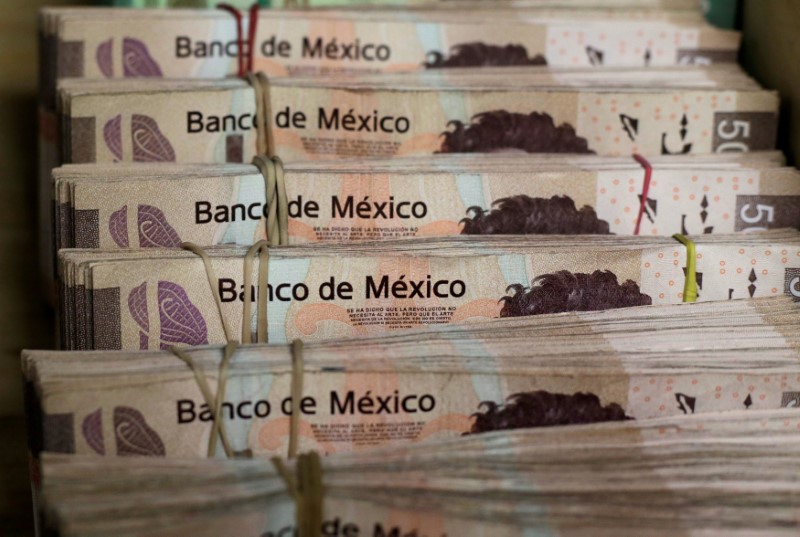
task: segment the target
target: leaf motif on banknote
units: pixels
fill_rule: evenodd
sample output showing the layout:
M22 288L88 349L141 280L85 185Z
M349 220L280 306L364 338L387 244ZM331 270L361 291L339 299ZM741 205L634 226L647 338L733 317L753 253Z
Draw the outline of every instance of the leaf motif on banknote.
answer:
M149 426L141 412L131 407L119 406L114 408L114 425L117 447L117 455L122 456L166 456L166 451L164 445L158 434Z

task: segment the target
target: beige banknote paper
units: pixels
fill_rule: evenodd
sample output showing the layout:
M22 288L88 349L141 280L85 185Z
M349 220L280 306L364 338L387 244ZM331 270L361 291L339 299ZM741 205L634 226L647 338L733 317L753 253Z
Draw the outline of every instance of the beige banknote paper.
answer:
M56 248L132 248L177 247L186 240L203 246L226 244L248 245L269 237L268 223L271 212L286 214L289 244L431 236L537 234L633 234L654 235L727 233L779 228L800 228L800 177L795 169L782 167L773 153L651 158L651 183L645 187L646 169L632 159L585 156L476 156L464 155L348 161L309 161L281 165L286 196L271 193L268 179L257 166L229 164L211 165L156 164L70 165L53 172L57 215Z
M101 459L47 454L44 469L44 494L48 525L68 537L83 537L101 532L118 535L183 535L247 537L292 533L302 524L307 535L389 534L524 536L532 533L558 536L609 535L640 536L757 534L787 536L797 532L797 496L787 463L797 457L797 418L794 410L729 412L698 416L502 432L378 450L372 453L341 454L319 459L307 454L295 461L232 460ZM300 515L293 483L303 483L304 516ZM135 512L124 506L137 505Z
M468 325L306 344L300 352L288 345L244 346L228 357L222 347L195 347L178 356L169 351L74 352L26 351L22 360L31 398L30 417L45 450L82 454L202 457L218 439L212 429L216 408L212 394L224 393L218 412L231 451L271 455L285 453L293 433L301 448L331 453L507 429L743 410L779 409L796 403L800 370L796 367L800 340L796 330L800 310L791 298L779 298L551 315L489 321ZM296 410L299 422L292 426L290 417ZM212 399L201 389L207 381Z
M72 349L155 349L171 345L221 344L229 340L287 342L299 338L309 341L441 324L458 324L480 320L582 310L685 302L687 283L696 287L699 302L799 294L800 235L791 229L748 234L696 236L693 257L686 245L667 237L566 236L562 235L433 237L344 243L318 243L270 248L256 254L252 248L219 246L208 248L206 262L197 253L175 249L61 250L60 261L62 346Z

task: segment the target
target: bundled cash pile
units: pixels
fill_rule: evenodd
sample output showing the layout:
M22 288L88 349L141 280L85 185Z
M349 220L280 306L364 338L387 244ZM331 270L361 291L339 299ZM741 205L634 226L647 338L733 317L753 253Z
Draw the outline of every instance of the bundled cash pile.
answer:
M750 409L775 409L800 404L800 331L800 308L786 297L768 299L538 316L442 327L424 332L404 332L306 344L301 350L287 345L244 346L232 353L229 348L203 347L176 353L165 351L88 352L26 351L22 366L29 385L31 426L38 450L111 456L203 457L218 440L213 418L216 404L207 394L223 394L217 414L225 431L225 450L231 453L285 454L292 434L302 450L314 449L323 454L495 430ZM299 422L294 432L289 419L296 410Z
M708 26L696 0L373 1L354 10L343 0L312 0L310 4L341 4L331 9L249 9L240 2L218 9L45 9L41 14L40 174L43 257L57 303L60 351L25 351L22 356L34 481L43 534L66 537L147 536L303 537L529 535L630 536L797 534L800 503L796 488L798 420L786 409L800 404L800 176L776 151L779 99L735 65L740 35ZM148 1L147 6L207 6L206 0Z
M736 62L739 34L715 29L700 18L696 1L622 0L616 2L528 0L497 5L480 2L450 9L397 10L264 10L252 20L245 14L239 35L235 17L223 10L45 9L40 15L40 150L39 201L40 255L45 283L52 285L53 260L51 170L63 162L249 162L254 153L254 93L237 82L218 93L212 109L175 109L165 117L124 100L157 103L164 100L140 93L105 95L101 109L112 114L101 122L92 106L73 120L60 118L58 87L61 81L125 79L115 90L155 87L148 85L168 78L222 78L243 73L245 58L252 51L250 69L275 77L328 73L338 74L433 70L438 74L417 84L432 85L442 73L469 66L639 67ZM452 101L425 129L425 138L349 131L361 128L361 115L378 128L389 127L420 132L420 125L406 124L405 110L359 109L368 102L341 101L343 109L325 110L325 125L338 125L341 136L326 136L328 129L309 137L307 128L320 120L318 107L338 103L343 93L337 90L315 103L312 90L288 90L312 109L287 111L298 104L276 95L269 100L285 125L291 126L287 147L277 154L286 160L302 155L329 156L391 156L399 154L429 154L442 148L439 135L457 120L464 132L484 105L504 110L505 98L464 106ZM655 143L669 122L669 152L710 152L716 125L681 130L682 106L696 107L697 102L680 102L675 110L666 108L654 127L637 111L615 114L624 99L608 100L587 122L606 108L609 115L595 131L583 133L591 143L584 148L574 134L577 111L573 103L561 103L563 118L552 101L545 107L518 106L500 121L514 122L517 113L528 117L528 130L543 122L544 128L564 130L567 151L578 149L629 155L640 130L652 139L638 151L658 154L661 147ZM736 95L726 95L718 104L727 148L774 149L774 98L765 94L758 110L744 110L752 104L735 105ZM736 116L736 121L753 122L752 134L730 122L736 109L755 116ZM441 106L438 101L418 104L416 114L429 114ZM515 78L498 73L483 78L490 86ZM610 73L601 77L606 82L629 79L631 75ZM554 151L552 131L537 151ZM708 119L691 110L685 121L707 123ZM596 136L616 142L619 146L597 148ZM665 73L660 81L683 80L690 75ZM186 88L172 97L203 98ZM225 92L238 103L223 105ZM195 120L189 133L188 112L192 112ZM530 89L519 98L533 99ZM451 144L449 151L465 151ZM426 92L428 102L436 93Z
M48 456L44 472L47 527L64 537L111 535L122 537L169 536L247 537L301 534L335 536L441 535L655 536L696 535L725 537L743 535L793 536L800 531L797 515L800 505L796 482L800 418L796 410L748 411L466 436L410 446L282 463L259 460L149 460L131 461Z
M236 164L199 165L159 164L68 165L53 171L56 204L57 248L129 248L174 247L185 241L204 246L227 244L249 245L270 235L267 227L270 211L285 212L289 244L458 235L561 234L602 234L633 235L639 223L641 235L706 234L800 226L800 176L796 169L783 167L780 153L749 153L706 156L651 158L652 176L641 217L640 213L646 171L634 159L581 156L558 158L548 155L442 156L410 158L293 162L282 166L286 197L275 195L257 166Z
M179 249L150 248L135 250L61 250L59 274L62 299L62 346L69 349L156 349L171 345L221 344L229 340L283 342L301 339L308 341L431 325L569 311L593 310L686 302L685 292L696 293L700 302L796 294L793 279L800 271L800 232L785 230L744 235L704 235L695 239L694 255L688 255L686 246L670 238L586 236L558 236L426 238L299 245L270 248L268 256L243 247L211 247L204 255Z
M696 14L700 1L696 0L501 0L491 3L490 8L498 8L505 5L521 8L533 8L556 7L562 9L567 7L584 9L593 8L623 8L641 10L649 9L668 10L687 10L687 13ZM356 5L361 9L373 5L386 5L390 6L409 5L431 8L436 7L446 8L452 6L458 8L469 2L460 0L456 2L417 0L368 0L364 1L344 0L258 0L258 4L262 7L322 6ZM216 7L218 2L211 0L105 0L98 3L106 3L118 7L151 8L157 7L180 8ZM254 3L247 0L232 0L227 4L241 8L248 8ZM487 3L474 2L475 6L480 6L487 10Z
M60 85L59 100L64 135L62 153L66 163L155 162L249 162L257 152L257 136L266 130L271 152L287 161L331 157L397 156L514 151L530 153L567 153L607 155L715 153L719 152L769 150L775 147L778 104L777 93L761 89L735 66L703 69L621 70L615 83L610 71L505 70L507 78L494 78L485 70L460 69L443 76L436 72L414 74L275 78L259 88L243 80L66 81ZM264 114L269 114L265 125L259 129Z

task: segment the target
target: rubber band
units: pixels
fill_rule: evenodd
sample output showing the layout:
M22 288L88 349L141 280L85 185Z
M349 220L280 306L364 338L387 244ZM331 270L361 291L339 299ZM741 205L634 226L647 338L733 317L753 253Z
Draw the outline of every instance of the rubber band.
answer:
M288 493L295 503L295 513L296 529L298 537L320 537L322 529L323 501L322 467L319 453L311 452L299 456L295 464L295 476L291 474L281 459L277 457L272 458L271 460L278 474L284 482Z
M218 283L214 269L208 254L200 247L193 243L189 242L185 242L180 245L183 250L189 251L200 257L203 263L210 288L216 303L226 341L231 341L235 339L232 336L232 332L223 313L222 301L219 294Z
M290 428L288 451L288 458L295 458L297 454L299 439L300 405L303 394L304 361L303 352L303 342L296 338L291 344L292 369L291 390L291 405Z
M275 156L275 147L274 138L271 127L271 111L270 84L268 76L262 72L257 72L256 79L261 86L262 114L258 122L258 127L262 129L265 146L265 150L261 154L271 157Z
M693 303L697 301L698 296L698 292L696 270L696 245L691 239L681 234L676 234L672 237L686 247L686 257L687 257L685 282L683 294L683 303Z
M228 458L233 458L237 455L232 448L223 421L221 411L224 400L228 377L229 364L238 347L238 343L230 340L223 350L223 358L219 366L216 395L212 396L208 381L203 370L197 366L189 354L183 349L172 346L167 349L189 366L193 373L197 384L212 416L212 428L209 439L207 454L210 459L216 456L217 437L221 442L225 453Z
M245 77L248 73L252 73L254 69L254 60L256 45L256 36L259 18L260 7L260 3L255 3L249 8L248 17L248 31L247 40L244 39L243 22L243 16L240 10L227 3L218 3L216 8L230 13L234 18L236 22L237 40L237 47L238 77Z
M253 163L259 170L264 178L266 195L267 213L266 234L270 246L288 245L289 241L288 226L288 196L286 191L284 170L282 161L277 157L267 157L260 155L253 158Z
M642 155L634 154L633 159L643 167L645 171L645 174L641 194L641 201L634 231L634 235L639 236L641 224L645 211L652 178L652 166Z
M241 339L244 344L252 344L251 315L253 298L251 293L252 285L252 264L257 254L259 258L259 267L257 289L257 312L256 323L257 329L256 342L268 343L268 319L267 315L268 299L268 271L269 261L268 242L262 240L252 245L244 257L243 276L243 283L246 296L243 302L243 307L241 333Z
M255 116L256 118L256 155L267 155L270 149L267 136L268 128L265 128L262 119L265 115L264 105L265 101L262 94L263 90L263 86L255 73L247 73L245 79L250 85L253 88L256 108Z
M254 3L250 8L249 13L249 18L247 48L247 59L246 68L247 72L254 72L254 60L256 45L256 36L259 19L259 15L260 7L258 3Z
M238 9L227 3L218 3L216 8L227 12L233 15L236 23L237 39L238 77L244 77L246 73L244 60L243 47L244 43L243 38L243 32L242 25L243 27L242 14Z
M244 77L253 89L255 94L256 122L256 154L270 157L274 156L274 140L270 122L271 114L270 91L269 92L270 85L269 78L263 73L247 73Z

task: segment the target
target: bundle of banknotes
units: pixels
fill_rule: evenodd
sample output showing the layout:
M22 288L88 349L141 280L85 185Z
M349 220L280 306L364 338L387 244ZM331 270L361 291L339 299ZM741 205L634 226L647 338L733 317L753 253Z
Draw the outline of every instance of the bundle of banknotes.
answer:
M691 69L621 70L615 81L607 70L556 71L545 69L458 70L444 75L429 72L416 74L275 78L259 89L240 79L206 80L66 81L60 85L59 100L64 136L61 149L64 163L153 162L249 162L257 152L257 136L264 133L271 141L270 152L287 161L336 157L386 157L448 153L485 153L498 152L599 154L609 156L695 154L772 150L776 143L778 100L776 92L764 90L735 66ZM262 101L256 96L263 91L267 97Z
M448 155L458 153L559 153L612 155L681 155L772 150L775 146L778 102L776 93L763 90L736 67L684 69L555 71L546 69L460 69L455 72L341 77L278 78L259 88L240 80L72 80L61 83L60 101L62 137L61 160L66 163L243 163L266 151L289 163L316 159ZM54 245L49 233L43 233L43 259L49 259ZM47 200L52 200L52 181L48 170ZM691 214L713 213L702 207Z
M298 161L281 165L286 196L276 195L258 166L238 164L154 164L68 165L53 171L56 206L56 248L100 248L98 249L176 247L186 241L205 246L224 244L248 245L269 237L269 211L285 212L289 244L358 240L461 235L567 234L634 235L656 235L728 233L800 226L800 172L784 166L779 152L650 158L650 184L645 186L646 169L633 159L589 156L513 155L474 156L463 154L347 161Z
M594 8L562 2L536 2L520 5L500 3L454 4L452 9L414 9L265 10L253 21L244 13L244 29L256 28L252 39L253 69L273 75L295 74L309 70L366 70L374 72L477 65L632 66L735 62L739 39L738 33L712 27L696 12L640 10L636 7L613 11L596 1ZM41 12L41 25L49 90L58 78L75 77L103 78L160 77L219 77L237 73L238 47L236 18L225 10L147 10L51 8Z
M47 9L41 12L40 199L44 267L57 287L59 350L22 352L34 484L44 533L63 536L392 537L567 535L618 536L797 534L796 463L798 420L787 408L800 406L800 174L776 151L779 99L735 65L740 35L705 23L697 0L373 0L353 10L347 0L271 1L259 7L333 6L328 9L260 9L240 0L219 9ZM206 0L117 0L126 7L210 7Z
M700 0L494 0L489 6L512 6L518 8L542 8L547 7L568 8L612 8L616 9L625 8L630 9L687 10L697 13L700 7ZM226 3L236 8L248 8L257 2L261 7L290 7L299 5L307 7L338 6L354 5L361 9L374 5L398 6L451 7L461 10L465 4L470 7L474 4L487 8L487 4L465 0L299 0L259 0L255 3L251 0L232 0ZM116 7L143 8L213 8L220 4L215 0L102 0L96 3L112 5Z
M246 345L231 352L230 347L207 346L178 351L26 351L23 356L34 456L41 451L109 456L205 457L210 445L224 444L231 454L286 455L289 442L324 454L509 429L740 410L764 410L800 406L800 367L798 363L800 309L792 298L775 298L548 315L436 327L428 330L381 334L304 344ZM296 410L298 423L290 423Z
M109 535L124 537L166 536L243 537L299 535L349 536L364 535L486 535L516 537L524 535L666 537L693 535L720 537L752 535L793 536L800 531L797 516L800 500L796 490L796 462L800 452L800 417L795 409L779 411L745 411L649 420L625 420L599 424L472 435L414 445L326 457L320 460L308 455L295 461L142 459L133 461L48 455L43 466L46 527L62 537Z
M432 10L285 10L265 11L252 22L246 16L242 28L253 36L241 46L235 17L223 10L183 10L45 9L40 15L42 138L47 148L57 141L56 88L61 79L158 78L220 78L241 73L243 55L251 58L250 70L262 71L273 77L314 73L389 72L487 66L618 67L672 66L689 64L734 63L739 43L739 34L710 27L697 15L656 11L625 12L581 9L504 9L483 4L483 8Z
M667 237L614 237L605 235L469 236L310 244L270 248L257 254L253 248L224 246L192 251L173 248L62 250L59 257L62 311L61 342L66 349L156 349L171 345L221 344L231 339L282 342L300 338L308 341L440 324L549 313L677 303L690 300L686 289L701 302L798 294L794 281L800 272L800 234L795 230L777 230L750 234L702 235L687 245Z
M665 66L735 62L740 35L711 27L700 17L696 1L554 1L527 0L522 3L458 3L460 7L436 9L265 10L252 22L245 12L240 36L235 17L225 10L151 10L55 8L43 10L40 17L40 141L39 202L40 254L45 282L52 279L52 204L49 172L60 163L94 161L95 149L104 150L101 138L77 140L71 147L86 146L75 156L60 154L62 132L69 136L68 127L60 125L57 108L57 86L64 79L105 79L221 78L242 73L244 55L252 53L251 70L267 72L271 77L303 74L435 70L440 72L455 67L484 66ZM196 156L175 148L175 133L161 133L167 123L179 126L186 118L160 118L123 105L98 128L108 132L109 160L206 162L249 161L251 144L243 142L247 110L224 109L216 121L234 121L242 127L222 146L197 141L196 133L180 132L176 135L198 149ZM393 143L372 140L362 132L349 145L348 155L394 155ZM358 118L355 114L372 116L388 127L387 111L365 110L340 110L346 132ZM343 152L344 146L331 140L311 143L317 153ZM437 136L454 117L443 117L445 124L431 126ZM293 125L301 124L301 114L310 112L293 111ZM91 128L85 120L76 132ZM105 108L117 107L112 96ZM133 128L138 133L131 138L126 135ZM468 125L470 116L459 119ZM147 3L163 7L164 2Z

